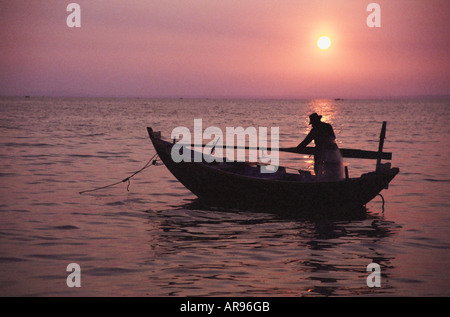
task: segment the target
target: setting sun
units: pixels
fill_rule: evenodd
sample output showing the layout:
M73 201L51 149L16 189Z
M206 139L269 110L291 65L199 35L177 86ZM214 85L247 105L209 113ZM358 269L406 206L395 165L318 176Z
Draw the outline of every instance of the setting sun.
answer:
M317 44L320 49L324 50L329 48L331 44L331 40L327 36L323 36L318 39Z

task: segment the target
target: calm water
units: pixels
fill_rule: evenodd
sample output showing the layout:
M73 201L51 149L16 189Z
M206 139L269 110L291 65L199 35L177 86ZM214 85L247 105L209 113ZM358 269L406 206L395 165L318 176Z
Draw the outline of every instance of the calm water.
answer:
M448 100L348 101L317 100L309 101L91 99L2 98L0 104L0 296L349 296L449 296L450 229L450 104ZM134 177L128 189L126 182L104 190L79 195L80 191L115 183L141 168L155 152L146 132L146 127L151 126L167 137L175 126L193 127L194 118L203 118L204 128L208 126L279 126L281 147L295 146L309 130L307 115L315 111L324 115L323 121L333 123L340 147L376 150L382 121L388 121L385 150L393 152L392 164L402 171L382 194L386 201L384 213L380 196L369 203L367 220L316 222L298 219L284 219L268 214L196 209L189 205L195 197L175 180L164 166L153 166ZM81 266L81 288L70 288L66 286L67 264L75 262ZM373 261L381 265L381 288L368 288L366 266ZM374 169L375 161L345 159L352 177ZM312 170L312 159L283 153L281 160L283 165Z

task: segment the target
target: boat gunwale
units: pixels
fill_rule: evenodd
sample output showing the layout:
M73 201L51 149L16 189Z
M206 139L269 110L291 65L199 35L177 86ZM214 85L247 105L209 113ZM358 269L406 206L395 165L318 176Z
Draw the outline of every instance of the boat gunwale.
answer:
M182 162L182 164L198 164L204 167L226 175L230 174L237 178L256 180L269 183L297 184L306 185L311 185L316 184L325 185L344 183L348 184L349 183L358 182L366 178L374 178L386 176L393 174L395 175L399 173L399 169L397 167L393 167L388 170L374 171L364 173L357 177L345 178L338 180L329 180L325 179L312 181L302 181L293 179L291 180L288 179L272 178L253 176L231 171L224 170L213 165L213 163L206 162L202 160L201 162ZM171 149L173 144L161 138L155 136L153 130L148 127L152 142L159 142L162 146L166 147L166 152L168 152L169 145ZM225 162L216 162L218 165L219 163L232 165L237 163L240 164L246 164L250 168L258 169L256 167L252 167L247 164L261 164L257 162L234 161L230 162L223 161ZM296 174L287 172L283 175L291 175L296 178L299 174ZM279 165L279 168L285 168L287 167ZM173 164L180 164L175 162L172 159ZM196 151L190 149L191 153Z

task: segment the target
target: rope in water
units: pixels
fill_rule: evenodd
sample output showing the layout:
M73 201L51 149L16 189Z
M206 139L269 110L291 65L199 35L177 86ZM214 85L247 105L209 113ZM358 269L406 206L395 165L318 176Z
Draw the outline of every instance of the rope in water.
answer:
M384 214L385 208L384 209L385 204L385 200L381 193L376 194L382 198L382 211Z
M130 181L130 179L147 168L153 165L156 165L157 161L157 157L156 159L154 158L158 156L156 152L150 159L143 167L128 177L120 181L104 186L92 189L81 191L78 193L81 194L91 192L112 187L125 182L128 182L127 189L127 191L129 191Z

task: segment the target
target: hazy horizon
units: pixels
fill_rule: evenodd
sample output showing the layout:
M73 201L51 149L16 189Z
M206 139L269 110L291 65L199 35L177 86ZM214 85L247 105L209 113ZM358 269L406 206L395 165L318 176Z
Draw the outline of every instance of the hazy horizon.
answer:
M396 96L378 96L374 97L368 96L349 98L318 97L286 96L206 96L166 96L133 96L95 95L91 96L87 95L0 95L0 98L58 98L65 99L63 98L72 99L139 99L146 100L144 99L153 100L184 100L182 99L191 100L270 100L291 100L295 101L322 100L346 101L371 100L422 100L445 99L449 99L450 95L443 95L426 95Z
M389 1L333 0L306 1L300 0L258 0L213 2L204 0L182 1L151 1L137 0L125 2L116 0L76 1L81 7L81 27L69 28L65 22L70 13L66 9L70 1L51 0L43 2L18 1L0 2L0 96L188 98L315 99L365 99L447 97L450 80L450 66L447 59L450 46L447 17L450 7L450 2L446 0ZM370 14L366 9L370 2L379 3L381 10L381 27L370 28L365 21ZM330 49L320 50L315 42L323 34L331 39Z

